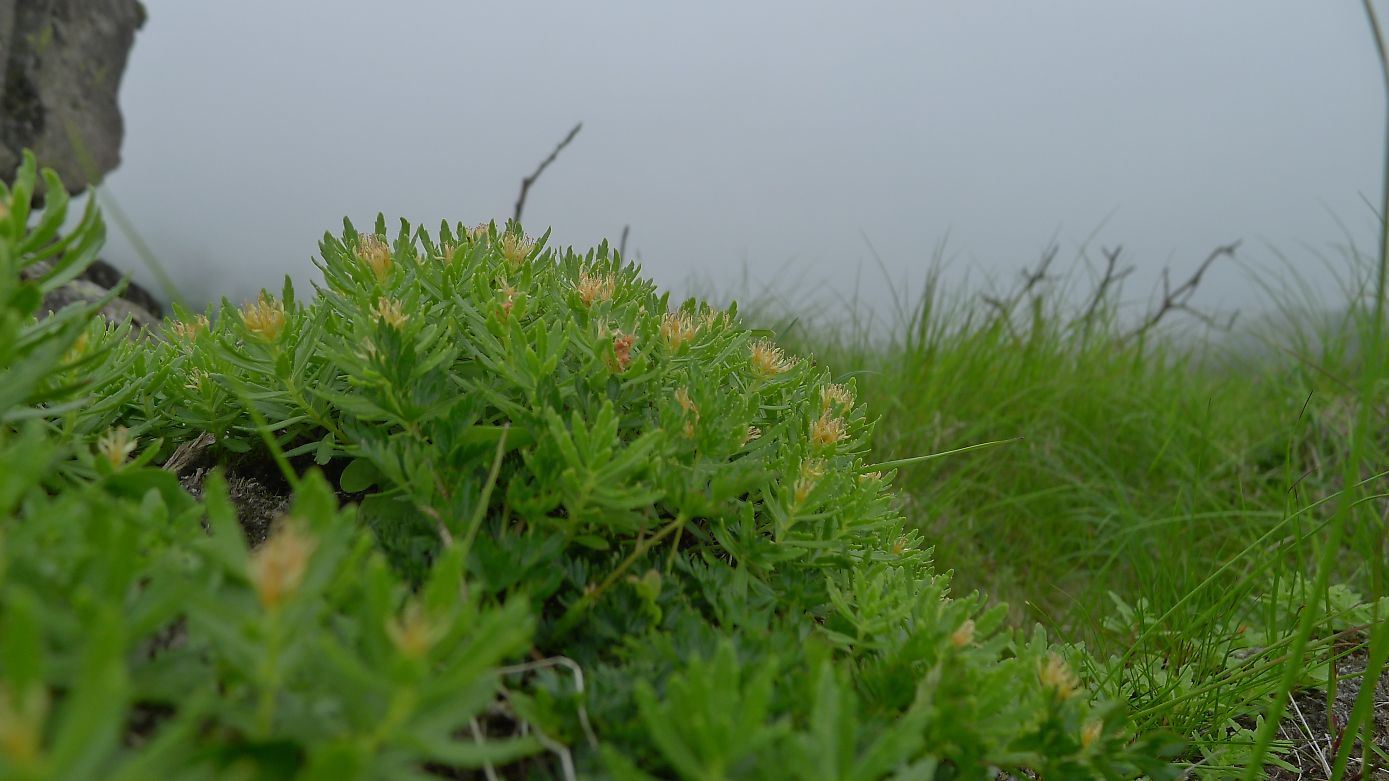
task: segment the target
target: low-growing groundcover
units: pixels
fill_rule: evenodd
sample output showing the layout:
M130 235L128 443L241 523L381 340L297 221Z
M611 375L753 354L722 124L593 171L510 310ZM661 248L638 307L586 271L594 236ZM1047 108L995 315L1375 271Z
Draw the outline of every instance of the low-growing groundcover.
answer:
M36 320L40 298L95 257L104 229L93 207L60 239L68 201L47 171L47 209L29 219L37 166L30 157L0 196L0 777L28 779L265 778L985 778L1000 769L1055 778L1170 776L1171 740L1156 733L1135 737L1119 707L1095 702L1074 671L1078 652L1011 629L976 596L956 597L894 505L891 465L875 464L864 443L872 424L850 385L739 325L735 311L670 302L604 246L583 256L528 241L516 226L417 230L346 231L321 243L323 284L309 303L285 289L213 318L181 312L159 337L136 339L79 306ZM253 547L215 471L195 499L164 465L178 446L207 434L218 461L274 460L295 492L291 510ZM22 283L19 269L52 260L44 277Z

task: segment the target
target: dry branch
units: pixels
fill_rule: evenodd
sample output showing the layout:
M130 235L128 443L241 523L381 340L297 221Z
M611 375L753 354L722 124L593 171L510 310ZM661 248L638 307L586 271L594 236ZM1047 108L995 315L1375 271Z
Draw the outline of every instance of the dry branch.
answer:
M1221 257L1233 257L1241 242L1237 241L1230 244L1220 246L1213 250L1192 275L1184 282L1175 288L1171 286L1169 270L1164 268L1162 278L1163 296L1157 307L1151 310L1142 324L1124 336L1125 341L1143 336L1154 327L1171 311L1182 311L1211 327L1227 330L1233 326L1234 316L1226 323L1219 323L1211 316L1193 308L1189 304L1204 275L1214 262Z
M514 221L519 223L521 218L527 195L530 188L548 166L556 160L559 154L575 137L582 128L582 122L578 122L569 132L566 136L554 149L547 158L543 160L531 175L523 178L519 195L515 206Z

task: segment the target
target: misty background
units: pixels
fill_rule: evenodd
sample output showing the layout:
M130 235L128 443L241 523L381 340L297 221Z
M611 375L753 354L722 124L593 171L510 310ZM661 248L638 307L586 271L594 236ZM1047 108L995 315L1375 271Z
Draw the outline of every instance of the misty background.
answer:
M1341 264L1351 243L1374 250L1384 111L1378 62L1357 0L1173 0L1117 3L1112 0L860 2L508 2L312 0L221 3L145 0L149 19L136 39L119 97L127 128L120 165L103 186L194 304L225 296L237 302L291 274L306 291L323 231L340 232L343 216L368 226L378 211L436 227L441 218L472 224L511 216L520 183L578 120L584 128L529 193L523 223L533 236L553 227L552 245L586 248L631 226L628 250L665 289L743 296L769 292L828 308L855 296L866 310L886 310L893 294L913 298L938 250L952 285L1007 283L1054 241L1064 270L1083 248L1122 246L1136 270L1126 294L1143 301L1164 265L1183 278L1217 246L1242 238L1238 263L1217 263L1194 302L1220 312L1257 304L1247 268L1283 274L1279 254L1334 304L1338 298L1322 258ZM129 242L113 226L108 258L157 291Z

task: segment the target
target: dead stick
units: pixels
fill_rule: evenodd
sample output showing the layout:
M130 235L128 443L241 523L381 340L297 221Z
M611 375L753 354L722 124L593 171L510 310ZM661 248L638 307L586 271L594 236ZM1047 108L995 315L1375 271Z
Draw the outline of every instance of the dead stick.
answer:
M574 138L583 126L581 121L571 129L567 135L555 148L546 159L542 161L536 169L530 176L523 178L518 199L515 206L514 221L519 224L529 189L549 165L555 161L558 155Z

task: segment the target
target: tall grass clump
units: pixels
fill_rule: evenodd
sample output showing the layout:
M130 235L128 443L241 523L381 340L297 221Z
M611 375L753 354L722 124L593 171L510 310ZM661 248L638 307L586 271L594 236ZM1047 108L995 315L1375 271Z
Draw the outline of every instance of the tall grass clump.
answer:
M1059 276L1047 274L1051 253L1012 290L970 298L943 287L938 265L917 300L895 303L902 315L886 337L861 325L867 318L807 326L784 301L762 301L744 307L799 349L813 352L845 378L859 381L864 401L893 421L875 430L874 447L886 461L903 460L897 484L905 516L935 545L935 560L961 584L1014 604L1012 619L1022 625L1038 619L1088 651L1090 669L1110 695L1133 703L1140 725L1173 729L1190 740L1197 773L1216 778L1266 766L1256 745L1263 712L1278 726L1276 702L1307 686L1335 692L1335 660L1363 650L1385 590L1383 525L1382 474L1389 449L1380 403L1381 375L1363 347L1378 343L1374 295L1349 295L1332 320L1307 316L1300 292L1269 289L1280 316L1228 334L1229 322L1207 316L1168 288L1147 311L1125 312L1117 254L1106 253L1105 261ZM1350 292L1372 288L1376 267L1352 255L1345 263ZM1174 332L1179 317L1196 320L1206 333Z

